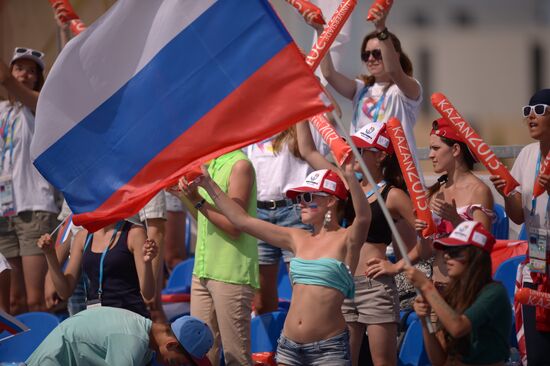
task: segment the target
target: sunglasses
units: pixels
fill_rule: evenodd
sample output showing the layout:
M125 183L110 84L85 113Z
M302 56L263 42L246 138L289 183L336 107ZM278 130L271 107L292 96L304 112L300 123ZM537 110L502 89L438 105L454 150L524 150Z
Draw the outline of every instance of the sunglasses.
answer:
M542 116L545 114L546 110L549 106L545 104L537 104L533 106L529 105L522 107L523 117L529 117L533 111L536 116Z
M367 147L369 148L358 148L358 150L361 156L365 151L375 152L379 152L381 151L376 148L372 147Z
M31 55L40 59L42 59L43 58L45 54L39 51L36 51L36 50L19 47L15 49L15 53L21 55Z
M444 253L449 256L449 258L456 260L465 260L465 252L464 254L465 247L448 247L444 249Z
M319 192L317 193L305 192L296 196L296 203L298 204L303 203L308 204L313 202L314 196L327 197L328 197L328 194Z
M362 61L367 62L371 55L372 55L373 58L378 61L382 60L382 54L380 49L375 49L371 50L362 51L361 56Z

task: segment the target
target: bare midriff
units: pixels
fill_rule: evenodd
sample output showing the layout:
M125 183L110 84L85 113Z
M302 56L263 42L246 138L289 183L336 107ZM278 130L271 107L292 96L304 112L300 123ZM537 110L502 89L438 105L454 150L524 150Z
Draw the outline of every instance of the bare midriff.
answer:
M343 333L347 328L341 309L344 299L344 295L338 290L331 288L317 285L295 284L293 288L292 302L284 325L283 334L291 340L297 343L310 343L327 339Z

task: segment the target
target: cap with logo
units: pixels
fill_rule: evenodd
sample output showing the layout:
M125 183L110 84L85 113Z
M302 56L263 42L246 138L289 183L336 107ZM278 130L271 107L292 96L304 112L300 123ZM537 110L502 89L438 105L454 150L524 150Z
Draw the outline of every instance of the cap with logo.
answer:
M447 247L465 246L472 245L491 253L492 250L495 243L495 239L491 233L485 229L480 222L472 221L464 221L457 226L452 232L449 237L438 239L434 241L434 247L437 249L443 249Z
M369 123L359 130L353 135L351 136L352 140L358 148L374 148L380 151L383 151L389 154L393 154L394 150L386 130L386 124L382 122L372 122L374 123Z
M34 61L39 67L42 72L44 69L44 63L43 59L45 55L43 52L28 48L20 47L15 47L13 55L9 65L11 65L16 61L20 59L28 59Z
M289 190L286 193L287 197L293 199L299 194L305 192L324 192L335 196L340 199L345 200L348 196L348 192L344 184L338 175L334 171L325 169L312 172L307 176L303 185Z
M198 318L190 316L182 316L174 321L171 325L171 328L174 334L180 343L193 359L196 364L200 366L212 366L206 355L213 345L213 336L211 331L207 324Z

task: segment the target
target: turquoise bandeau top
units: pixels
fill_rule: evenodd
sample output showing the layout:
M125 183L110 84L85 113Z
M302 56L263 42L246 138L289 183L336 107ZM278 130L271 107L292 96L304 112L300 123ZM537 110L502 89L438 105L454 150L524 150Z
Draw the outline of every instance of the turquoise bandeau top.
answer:
M346 298L353 298L355 290L354 281L353 277L346 265L338 260L331 258L324 258L309 260L298 258L292 258L290 261L290 276L292 283L324 286L334 288L342 292Z

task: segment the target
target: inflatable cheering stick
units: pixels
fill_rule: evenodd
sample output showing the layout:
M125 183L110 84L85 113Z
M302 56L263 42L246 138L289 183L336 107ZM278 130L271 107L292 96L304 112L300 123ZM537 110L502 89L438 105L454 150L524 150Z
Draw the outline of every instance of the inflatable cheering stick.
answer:
M351 148L342 138L336 131L327 119L323 114L319 114L314 116L310 118L310 121L320 134L325 142L329 147L337 162L341 166L351 155Z
M306 63L310 66L312 70L316 69L338 34L351 14L357 3L357 0L344 0L339 6L335 13L322 33L318 38L310 52L306 58Z
M550 293L548 293L537 291L527 288L523 288L516 292L515 296L515 300L523 305L527 305L539 307L546 309L550 309Z
M436 232L436 227L433 221L432 214L429 206L427 193L422 183L404 132L403 128L399 119L392 117L386 124L387 131L391 141L409 193L415 208L418 219L425 221L429 226L422 231L423 237L428 237Z
M471 126L459 113L450 101L442 93L434 93L431 97L432 106L444 117L460 136L464 139L470 150L475 156L493 175L497 175L504 179L506 183L504 190L505 195L509 195L519 184L512 176L507 169L497 157L491 149L488 144L484 142Z
M544 160L540 169L539 175L535 181L535 183L533 189L533 195L535 198L539 196L544 193L545 189L544 188L539 182L538 178L542 175L549 175L550 173L550 152L549 152Z
M393 0L376 0L371 6L368 11L367 21L372 21L374 20L373 11L374 10L376 10L385 13L389 12L389 11L393 4Z
M308 22L312 22L317 24L324 25L325 23L322 12L318 7L306 0L286 0L288 3L298 10L298 11Z

